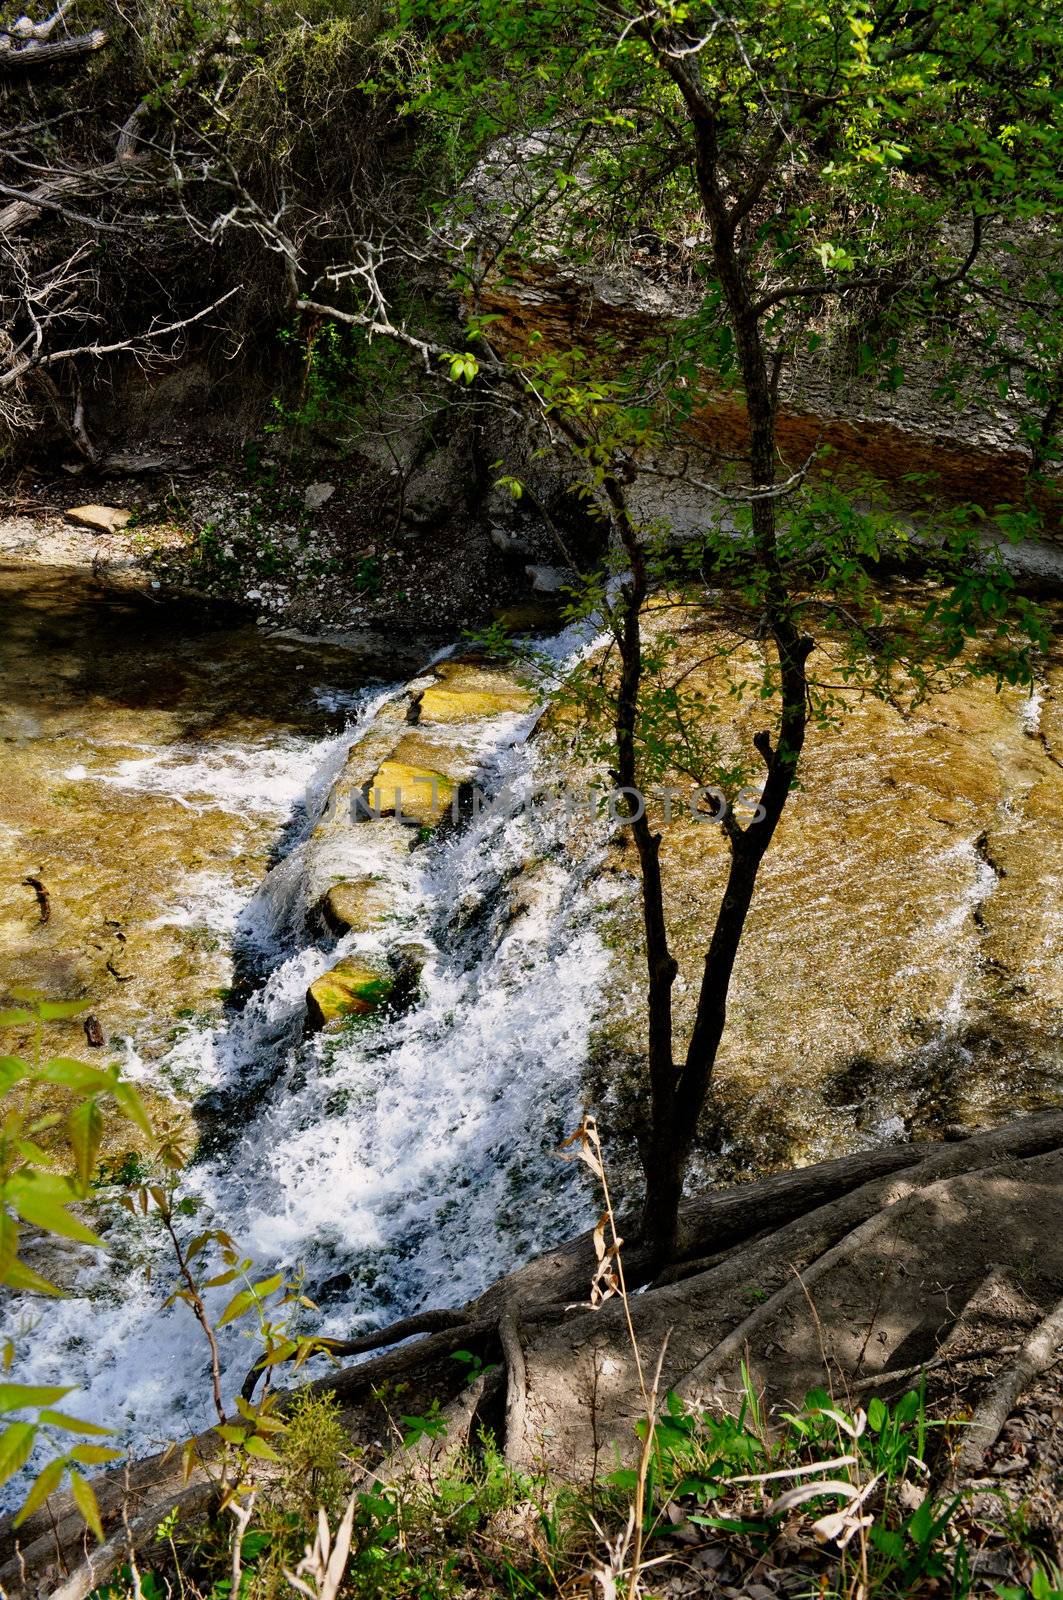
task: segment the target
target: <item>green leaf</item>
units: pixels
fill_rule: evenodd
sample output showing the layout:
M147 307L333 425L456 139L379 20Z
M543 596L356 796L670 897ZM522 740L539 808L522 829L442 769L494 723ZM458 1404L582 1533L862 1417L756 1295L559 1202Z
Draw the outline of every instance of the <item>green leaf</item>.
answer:
M122 1114L151 1138L154 1131L139 1095L134 1087L128 1083L120 1080L111 1080L109 1087Z
M39 1014L42 1020L49 1021L69 1019L76 1016L88 1008L91 1003L89 999L79 1000L58 1001L44 1000L39 1003Z
M0 1483L6 1482L27 1460L32 1450L37 1432L36 1424L25 1422L17 1422L9 1425L0 1437Z
M32 1075L32 1070L28 1064L20 1058L13 1056L0 1056L0 1094L6 1094L14 1084L22 1079Z
M766 1522L749 1521L733 1518L708 1516L692 1513L688 1519L696 1525L728 1532L763 1534L769 1531L771 1525Z
M53 1386L6 1383L0 1385L0 1414L32 1406L47 1406L60 1399L72 1391L75 1386Z
M887 1415L886 1406L879 1397L875 1396L869 1403L867 1411L867 1423L873 1432L880 1432Z
M104 1242L101 1238L48 1195L34 1192L36 1187L31 1181L18 1186L11 1198L13 1204L24 1220L57 1236L66 1237L79 1242L102 1247Z
M0 1027L5 1028L14 1027L32 1023L36 1021L35 1013L20 1009L12 1009L0 1012Z
M208 1288L226 1285L240 1276L239 1270L234 1268L221 1273L205 1281L203 1287Z
M874 1547L892 1559L898 1561L903 1559L905 1547L903 1536L896 1530L884 1528L877 1524L870 1529L870 1541Z
M7 1286L15 1289L58 1297L66 1297L66 1292L41 1276L22 1262L16 1260L8 1270L5 1280Z
M232 1424L222 1424L215 1426L213 1431L217 1432L226 1442L234 1444L242 1444L247 1436L247 1430Z
M79 1093L114 1092L116 1082L109 1073L83 1062L69 1058L54 1058L45 1062L39 1073L40 1079Z
M0 1205L0 1283L6 1283L10 1281L9 1275L16 1263L19 1235L19 1227L17 1222L4 1207Z
M69 1431L101 1436L114 1434L115 1429L49 1409L41 1410L38 1419L39 1425L50 1425Z
M84 1520L99 1542L104 1542L103 1530L95 1494L89 1483L79 1474L71 1468L70 1477L71 1490L76 1505Z
M78 1444L69 1453L69 1459L75 1460L84 1465L101 1465L120 1459L123 1454L121 1450L111 1447L89 1444Z
M278 1462L280 1457L265 1440L255 1434L246 1440L245 1448L247 1453L253 1457L260 1459Z
M13 1520L13 1525L17 1527L47 1500L50 1495L60 1484L67 1464L63 1457L46 1464L38 1474L17 1514Z
M289 1339L283 1341L272 1349L265 1355L259 1358L256 1368L264 1368L288 1360L298 1350L298 1344L293 1340Z
M95 1099L91 1097L74 1107L67 1120L67 1131L75 1158L77 1175L81 1185L87 1188L94 1174L96 1161L104 1129L104 1117Z
M279 1272L266 1279L261 1281L254 1286L254 1293L257 1300L266 1298L280 1287L284 1280L284 1272Z
M237 1293L230 1301L216 1323L216 1327L221 1327L242 1317L256 1302L255 1293L249 1289Z

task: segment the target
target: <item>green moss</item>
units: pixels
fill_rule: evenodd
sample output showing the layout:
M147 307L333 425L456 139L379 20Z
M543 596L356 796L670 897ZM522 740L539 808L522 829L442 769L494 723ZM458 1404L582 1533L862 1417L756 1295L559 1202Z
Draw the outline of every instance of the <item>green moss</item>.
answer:
M389 999L394 986L394 978L354 959L344 959L310 985L307 994L307 1018L309 1028L316 1030L342 1019L370 1015Z

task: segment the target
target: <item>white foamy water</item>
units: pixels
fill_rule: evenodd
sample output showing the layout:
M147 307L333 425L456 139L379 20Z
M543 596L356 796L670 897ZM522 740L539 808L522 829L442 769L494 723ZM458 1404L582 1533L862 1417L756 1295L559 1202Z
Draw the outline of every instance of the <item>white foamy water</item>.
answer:
M598 914L617 891L591 851L577 863L565 851L564 820L482 812L465 831L399 857L372 823L356 826L342 844L348 869L380 872L393 913L386 927L327 946L303 928L303 843L350 746L370 728L387 690L364 702L359 722L343 737L294 752L241 751L227 772L221 746L121 762L104 780L172 795L194 805L268 803L289 829L290 850L247 905L234 908L211 873L188 883L188 916L234 931L256 954L263 979L244 1008L218 1028L187 1031L159 1069L128 1054L132 1077L179 1072L199 1088L209 1151L187 1171L185 1189L197 1206L186 1230L222 1225L254 1259L258 1274L301 1266L323 1313L307 1322L323 1333L346 1334L429 1304L455 1304L592 1215L593 1199L580 1170L559 1160L555 1147L578 1121L590 1030L609 959L597 929ZM107 1267L90 1251L75 1251L74 1295L52 1307L17 1375L21 1381L81 1381L70 1407L87 1418L107 1421L140 1451L212 1421L206 1346L188 1307L159 1309L174 1277L157 1223L134 1220L116 1208ZM305 989L344 952L376 955L409 940L425 957L418 1001L402 1016L305 1039ZM528 714L461 731L476 737L486 788L526 794L538 779ZM230 1402L256 1352L239 1329L226 1329L221 1340ZM551 644L557 661L590 645L571 634ZM208 1297L216 1314L234 1289L226 1286Z
M142 756L123 758L110 769L91 773L96 781L127 791L163 795L198 813L213 809L244 815L250 813L271 817L284 817L302 801L307 782L308 741L289 735L279 736L268 745L243 746L229 741L210 745L194 744L172 745L163 750L148 749ZM72 769L64 776L82 778L87 775L84 767Z

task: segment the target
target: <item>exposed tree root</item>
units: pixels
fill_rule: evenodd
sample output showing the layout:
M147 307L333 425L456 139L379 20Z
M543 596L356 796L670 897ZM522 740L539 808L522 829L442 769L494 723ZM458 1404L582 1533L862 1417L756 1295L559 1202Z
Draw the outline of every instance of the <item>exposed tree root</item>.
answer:
M499 1336L505 1360L507 1379L504 1433L504 1458L511 1462L518 1459L523 1442L527 1400L527 1369L518 1327L514 1314L508 1308L499 1319Z
M1039 1375L1054 1363L1063 1344L1063 1299L1060 1299L1022 1344L1014 1362L998 1376L989 1392L976 1409L954 1469L954 1478L959 1481L982 1471L987 1450L995 1443L1021 1395Z
M319 1348L333 1357L360 1355L398 1343L417 1334L451 1330L468 1330L468 1314L462 1310L436 1309L422 1312L374 1331L359 1339L346 1341L327 1339L319 1340ZM243 1399L250 1400L260 1378L267 1369L257 1364L249 1370L242 1386L241 1392Z

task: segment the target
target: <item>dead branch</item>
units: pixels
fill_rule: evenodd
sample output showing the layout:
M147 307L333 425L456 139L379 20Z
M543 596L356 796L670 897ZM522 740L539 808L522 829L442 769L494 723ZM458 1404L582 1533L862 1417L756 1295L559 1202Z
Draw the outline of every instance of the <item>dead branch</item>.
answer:
M66 220L101 231L119 232L123 231L119 226L71 209L39 192L28 193L14 188L6 184L0 183L0 194L10 197L33 210L47 210L62 216Z
M58 212L81 224L112 229L108 225L78 213L66 211L62 198L84 198L100 192L108 192L135 181L142 181L147 175L145 158L126 155L100 166L50 177L31 191L17 191L5 188L0 191L16 197L0 211L0 235L11 236L38 222L43 211Z
M70 8L73 0L63 0L50 17L36 23L23 14L10 27L0 31L0 70L17 70L30 68L60 59L70 59L95 52L108 43L108 36L102 28L95 28L84 34L53 39L51 36Z
M96 359L119 352L147 355L152 353L151 346L161 339L198 323L243 290L243 284L235 286L209 305L188 317L159 326L152 326L131 337L105 344L97 341L25 358L15 366L0 374L0 391L9 386L31 369L44 368L83 356L88 356Z

